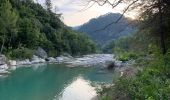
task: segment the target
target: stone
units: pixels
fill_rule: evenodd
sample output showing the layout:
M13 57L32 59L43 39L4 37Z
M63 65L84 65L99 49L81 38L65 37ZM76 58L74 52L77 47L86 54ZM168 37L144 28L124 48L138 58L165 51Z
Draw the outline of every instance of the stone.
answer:
M45 60L49 62L54 62L54 63L58 61L54 58L52 57L50 57Z
M4 65L0 65L0 70L7 70L8 68L7 64L2 64Z
M115 66L118 67L123 67L123 62L121 61L115 61Z
M14 60L9 60L9 65L12 66L16 66L17 64L18 63Z
M111 62L113 63L110 63L107 67L108 70L114 69L115 67L115 62Z
M38 56L34 55L33 56L31 60L32 65L33 64L38 63L42 63L46 62L45 59L39 58Z
M6 56L2 54L0 54L0 65L2 65L6 64L7 60Z
M31 65L32 64L29 59L24 59L26 60L18 61L17 60L17 65Z
M48 56L46 51L40 47L35 51L35 55L43 59L47 58Z

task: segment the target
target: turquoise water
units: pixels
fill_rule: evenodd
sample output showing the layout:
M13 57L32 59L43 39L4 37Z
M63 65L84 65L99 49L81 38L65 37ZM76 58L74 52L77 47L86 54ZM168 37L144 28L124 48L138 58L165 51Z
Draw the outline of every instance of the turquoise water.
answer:
M112 81L112 72L107 72L109 71L102 72L98 69L93 67L94 68L86 68L80 67L72 68L66 67L63 65L56 65L52 64L50 65L40 65L42 66L35 65L32 67L19 68L12 72L8 77L4 78L0 78L0 100L89 100L95 97L96 95L95 87L96 85L94 84L99 84L104 82L107 83L111 83Z

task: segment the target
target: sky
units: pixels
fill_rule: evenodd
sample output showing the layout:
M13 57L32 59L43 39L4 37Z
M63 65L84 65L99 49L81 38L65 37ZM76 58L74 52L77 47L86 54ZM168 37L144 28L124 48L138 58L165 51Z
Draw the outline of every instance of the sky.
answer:
M89 8L88 7L86 4L88 4L84 1L86 0L51 0L52 2L53 7L53 11L56 11L54 10L57 6L57 13L62 13L63 18L62 19L65 24L72 27L82 25L84 23L88 22L90 19L95 18L101 15L103 15L107 13L113 12L114 13L121 13L123 10L125 6L125 5L122 4L117 7L113 9L108 5L103 6L99 6L96 4ZM133 18L135 15L135 13L128 13L130 14L126 14L126 16L131 17ZM44 4L44 0L38 0L39 3Z

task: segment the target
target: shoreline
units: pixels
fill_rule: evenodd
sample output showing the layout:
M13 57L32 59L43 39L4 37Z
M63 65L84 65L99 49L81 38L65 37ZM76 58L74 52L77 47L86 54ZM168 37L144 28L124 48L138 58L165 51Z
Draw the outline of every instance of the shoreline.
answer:
M81 57L73 57L69 55L70 56L62 56L62 55L58 57L54 58L55 57L49 57L44 59L39 57L35 55L30 59L20 60L9 60L5 61L8 62L1 65L0 66L0 75L2 75L2 73L6 72L8 74L10 73L10 69L16 70L15 69L25 66L28 66L36 64L47 64L49 63L54 64L52 63L57 64L66 64L67 67L76 67L80 66L85 67L89 67L97 65L101 67L105 68L112 62L116 62L117 67L118 66L121 66L122 62L116 60L114 55L112 54L90 54L88 55L84 55Z

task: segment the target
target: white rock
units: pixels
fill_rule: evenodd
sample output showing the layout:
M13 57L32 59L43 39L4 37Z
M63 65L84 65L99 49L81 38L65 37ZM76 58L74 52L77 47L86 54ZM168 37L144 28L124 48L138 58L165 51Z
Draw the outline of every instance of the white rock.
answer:
M40 58L37 56L33 55L33 59L32 57L31 62L33 64L38 63L42 63L46 62L44 59Z
M7 60L6 56L2 54L0 54L0 65L2 65L6 64Z
M118 67L122 67L123 65L122 61L115 61L115 66Z
M54 62L54 63L58 61L54 58L53 57L49 57L48 59L49 61L47 62Z
M8 68L7 64L3 64L5 65L0 65L0 70L7 70L9 67Z
M94 54L92 55L85 55L81 58L77 58L66 62L69 66L76 66L74 67L78 66L82 66L87 67L96 65L100 64L100 65L104 66L104 64L108 63L106 62L111 62L116 60L113 58L115 56L111 54Z
M61 57L56 57L57 62L59 63L63 63L68 62L73 60L73 58L66 57L64 56L59 56Z
M18 61L17 60L17 65L31 65L32 64L29 59L24 59L26 60Z
M17 64L18 63L14 60L9 60L9 65L12 66L16 66Z

